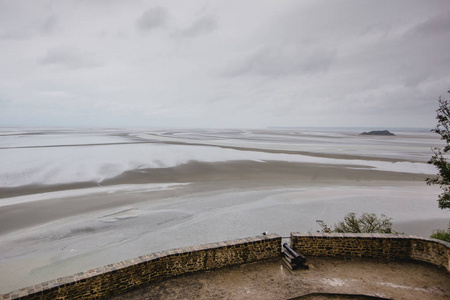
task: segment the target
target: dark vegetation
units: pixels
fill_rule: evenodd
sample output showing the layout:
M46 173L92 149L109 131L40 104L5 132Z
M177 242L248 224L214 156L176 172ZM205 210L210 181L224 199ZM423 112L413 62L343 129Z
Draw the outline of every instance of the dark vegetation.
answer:
M450 209L450 165L448 161L450 146L450 113L449 100L439 97L438 101L439 107L436 111L437 115L436 118L438 122L435 128L431 130L441 136L441 140L445 141L445 146L443 149L438 147L432 149L434 154L428 162L436 167L439 173L434 177L425 179L428 185L438 184L442 190L442 192L438 198L438 207L442 209ZM430 237L450 242L450 221L447 230L435 230ZM450 93L449 89L448 93Z
M346 215L343 220L334 225L333 229L329 227L321 220L316 221L322 228L322 232L327 233L333 232L340 233L397 233L392 230L392 219L382 214L379 218L375 213L363 213L359 217L353 212Z
M431 236L433 238L443 240L447 242L450 242L450 224L449 222L449 226L447 230L435 230Z
M439 196L438 203L439 208L444 209L450 208L450 164L448 163L448 159L450 148L450 112L449 101L439 96L439 107L436 112L437 112L436 118L438 122L436 126L432 131L440 135L442 140L446 143L444 148L437 147L432 149L434 154L428 162L436 167L439 173L434 177L425 179L428 185L438 184L443 191Z
M396 135L392 133L387 130L382 130L384 131L376 131L364 132L359 135L367 135L384 136L394 136Z

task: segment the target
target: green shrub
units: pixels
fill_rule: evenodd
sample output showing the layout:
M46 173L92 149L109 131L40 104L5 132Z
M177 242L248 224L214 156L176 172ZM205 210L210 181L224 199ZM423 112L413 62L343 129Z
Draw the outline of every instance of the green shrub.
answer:
M332 232L343 233L398 233L393 231L392 230L392 219L382 214L379 218L375 213L364 213L359 217L354 213L350 213L345 216L343 221L341 221L334 225L334 229L329 228L322 220L315 221L322 227L322 231L326 233Z
M435 230L431 236L433 238L441 240L448 242L450 242L450 224L449 222L449 226L447 230Z

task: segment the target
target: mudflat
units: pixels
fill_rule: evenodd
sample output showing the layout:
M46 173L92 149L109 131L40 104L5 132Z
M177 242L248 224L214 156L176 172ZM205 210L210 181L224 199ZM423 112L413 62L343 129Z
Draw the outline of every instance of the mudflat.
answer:
M190 185L179 189L167 191L153 191L142 197L134 197L129 195L116 197L111 196L99 197L94 194L95 202L92 195L74 197L52 198L41 201L25 201L19 204L3 206L0 212L0 234L46 223L80 214L133 204L145 201L175 197L187 194L227 189L231 187L245 189L261 187L294 186L298 187L305 186L309 187L320 186L344 186L359 183L367 186L386 185L400 185L404 182L423 182L428 175L361 169L356 167L348 168L347 166L306 163L295 163L272 161L261 162L249 161L212 162L193 162L170 168L141 169L126 172L119 176L103 181L101 186L105 187L126 184L177 183L190 183ZM68 190L99 187L99 183L91 182L53 185L37 185L23 186L16 188L0 188L0 195L4 198L46 193Z
M330 227L350 212L384 214L393 218L394 229L404 233L428 236L434 229L447 227L448 213L438 209L436 203L440 188L426 185L424 179L435 171L425 164L429 146L436 143L435 137L419 133L399 135L394 139L380 138L362 138L350 132L309 132L274 130L216 130L104 131L92 132L75 130L61 133L25 131L19 134L2 136L0 186L0 294L6 292L157 251L259 235L267 230L287 237L292 232L321 230L315 220L324 220Z

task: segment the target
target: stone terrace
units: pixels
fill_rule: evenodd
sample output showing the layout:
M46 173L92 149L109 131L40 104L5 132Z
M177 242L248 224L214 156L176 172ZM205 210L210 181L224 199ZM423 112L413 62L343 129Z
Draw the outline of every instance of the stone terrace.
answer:
M288 272L280 263L282 237L276 234L176 249L151 254L47 282L0 296L1 299L97 299L115 295L139 288L138 294L127 297L154 297L164 299L165 294L180 293L180 297L199 290L199 294L193 294L187 298L217 297L238 299L248 297L264 300L270 294L269 299L298 297L306 293L317 292L368 294L386 298L405 299L432 299L449 298L450 279L450 243L428 238L390 234L327 234L291 233L291 247L308 257L312 269L305 271ZM228 291L221 295L214 295L215 291ZM208 278L217 276L216 284ZM194 281L182 281L187 278L194 278ZM195 272L200 272L193 275L182 275ZM232 270L245 270L236 273ZM165 282L171 282L166 287ZM160 294L151 296L155 292Z
M347 297L340 296L322 295L300 296L311 293L359 294L377 296L383 299L450 299L450 275L445 269L424 263L408 261L388 261L380 259L358 258L307 257L307 262L310 266L309 270L290 271L283 266L280 259L276 259L230 267L218 270L185 275L152 283L134 291L114 297L113 300L132 299L280 299L350 299ZM354 299L374 299L366 297L355 297Z

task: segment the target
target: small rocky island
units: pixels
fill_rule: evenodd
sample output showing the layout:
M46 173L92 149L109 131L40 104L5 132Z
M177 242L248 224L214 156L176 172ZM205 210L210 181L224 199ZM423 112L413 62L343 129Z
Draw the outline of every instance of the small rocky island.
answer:
M392 133L387 130L382 130L384 131L376 131L364 132L359 135L367 135L384 136L394 136L396 135Z

